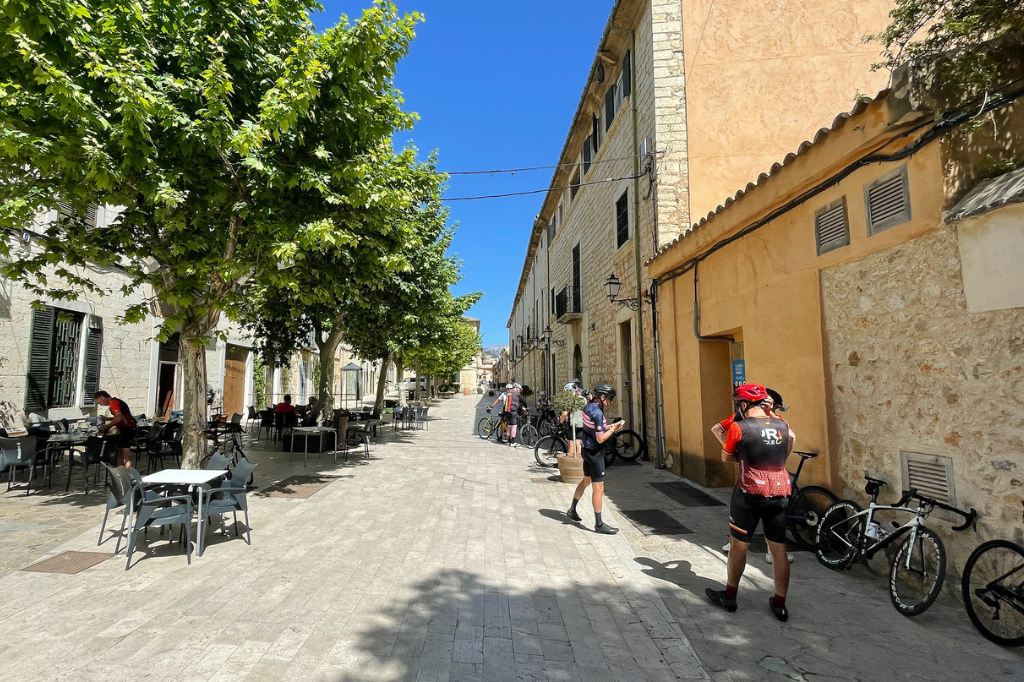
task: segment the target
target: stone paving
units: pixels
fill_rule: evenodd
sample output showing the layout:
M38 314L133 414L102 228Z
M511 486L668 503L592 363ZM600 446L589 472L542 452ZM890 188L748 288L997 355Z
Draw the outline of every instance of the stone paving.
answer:
M703 589L723 578L724 507L683 508L647 483L677 479L648 465L611 467L606 514L624 530L616 537L600 536L563 518L571 487L548 479L554 472L535 466L531 453L483 442L472 435L478 400L458 397L437 404L428 430L387 434L366 459L335 463L328 456L303 471L302 460L255 447L250 450L261 488L294 474L317 472L333 481L306 500L249 495L254 544L212 535L206 555L188 566L178 547L156 539L125 573L123 554L73 576L15 570L65 550L95 551L102 496L54 493L23 498L14 491L0 496L0 674L3 679L229 679L428 680L912 679L1024 679L1023 659L978 637L954 602L938 604L917 620L900 617L890 606L883 580L867 571L831 574L802 552L796 558L789 624L775 623L765 605L770 589L770 567L754 556L735 615L714 610L703 601ZM663 508L695 532L685 535L648 537L622 517L621 510ZM588 499L580 508L587 525L593 521Z

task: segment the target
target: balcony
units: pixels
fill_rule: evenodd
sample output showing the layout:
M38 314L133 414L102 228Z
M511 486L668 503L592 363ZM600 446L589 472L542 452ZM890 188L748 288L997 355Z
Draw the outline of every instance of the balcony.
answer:
M573 321L582 319L582 312L581 299L579 290L569 286L566 286L556 294L555 301L555 313L556 321L561 324L567 324Z

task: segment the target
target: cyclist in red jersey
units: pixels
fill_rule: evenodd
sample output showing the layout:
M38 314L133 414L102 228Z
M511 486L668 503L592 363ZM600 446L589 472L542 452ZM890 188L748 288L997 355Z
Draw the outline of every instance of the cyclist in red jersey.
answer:
M737 609L736 594L745 566L750 541L758 525L763 524L764 532L773 560L775 593L768 603L778 621L788 620L786 604L790 572L785 543L788 500L791 490L791 480L785 465L795 441L785 421L769 415L770 398L765 388L753 383L737 387L735 394L742 420L733 422L728 429L722 453L723 461L734 461L740 463L740 473L730 506L731 543L728 560L728 579L724 590L706 589L706 595L711 602L731 612Z
M137 423L128 406L122 399L111 397L108 392L100 390L93 395L98 405L109 408L112 415L112 419L99 427L99 432L102 436L113 428L117 427L117 434L116 445L118 453L118 465L130 469L133 465L133 454L131 448L136 432Z

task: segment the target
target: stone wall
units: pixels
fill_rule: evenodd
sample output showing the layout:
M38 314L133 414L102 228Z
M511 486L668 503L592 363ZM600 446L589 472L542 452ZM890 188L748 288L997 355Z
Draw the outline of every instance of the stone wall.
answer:
M899 452L906 451L951 457L958 505L978 508L980 533L948 533L949 524L941 519L931 525L945 536L952 571L957 571L972 548L985 538L1008 537L1024 540L1020 508L1024 493L1024 416L1019 407L1024 377L1024 308L969 314L963 290L956 231L942 225L926 235L864 259L822 271L823 307L836 460L845 495L863 501L862 478L865 471L891 482L883 498L892 500L903 484Z

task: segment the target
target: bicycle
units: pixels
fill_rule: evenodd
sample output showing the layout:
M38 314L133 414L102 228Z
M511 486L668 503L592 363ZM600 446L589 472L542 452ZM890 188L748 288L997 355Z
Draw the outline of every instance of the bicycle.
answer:
M538 408L540 412L536 421L536 427L540 436L554 435L559 432L559 419L551 399L544 394L542 394L538 401Z
M626 428L618 432L601 446L605 460L606 466L610 466L615 460L620 458L626 461L634 461L646 452L646 444L641 436L637 433ZM557 467L557 457L564 455L568 450L568 441L560 435L552 434L540 438L534 449L535 459L540 466L547 467Z
M484 440L488 440L497 433L498 440L507 440L507 433L509 425L503 416L496 417L492 413L480 419L477 426L477 435ZM539 437L537 429L528 423L528 412L524 408L520 412L520 419L527 418L517 434L516 441L528 447L533 447L537 444Z
M1024 645L1024 547L1008 540L998 539L982 543L972 553L966 563L962 577L962 597L966 611L972 623L983 636L999 645L1011 647Z
M241 445L241 430L233 430L224 433L230 436L230 446L226 451L222 451L222 444L218 438L213 447L208 453L200 462L200 469L205 469L213 456L218 454L227 456L230 459L232 467L237 465L242 459L249 461ZM247 485L252 487L254 480L254 473L250 475Z
M791 478L792 493L787 509L787 526L797 545L808 550L815 550L817 529L821 518L825 511L839 500L837 496L825 487L816 485L799 486L798 481L804 464L810 459L817 457L819 453L800 451L793 451L801 458L796 471L790 474Z
M863 509L854 501L841 500L827 509L818 526L816 553L820 562L832 569L849 569L857 560L870 558L900 537L909 533L909 537L901 544L890 564L889 591L892 602L898 612L907 617L919 615L928 609L937 597L944 582L946 569L946 552L940 537L923 523L935 508L959 514L966 521L952 530L965 530L975 523L976 512L973 508L966 512L920 494L916 489L905 490L895 505L878 504L877 500L882 486L888 484L883 480L866 476L865 492L872 497L867 510ZM873 520L878 511L891 511L909 514L913 517L902 525L892 522L893 530L887 530ZM907 506L913 501L919 504L915 507Z

